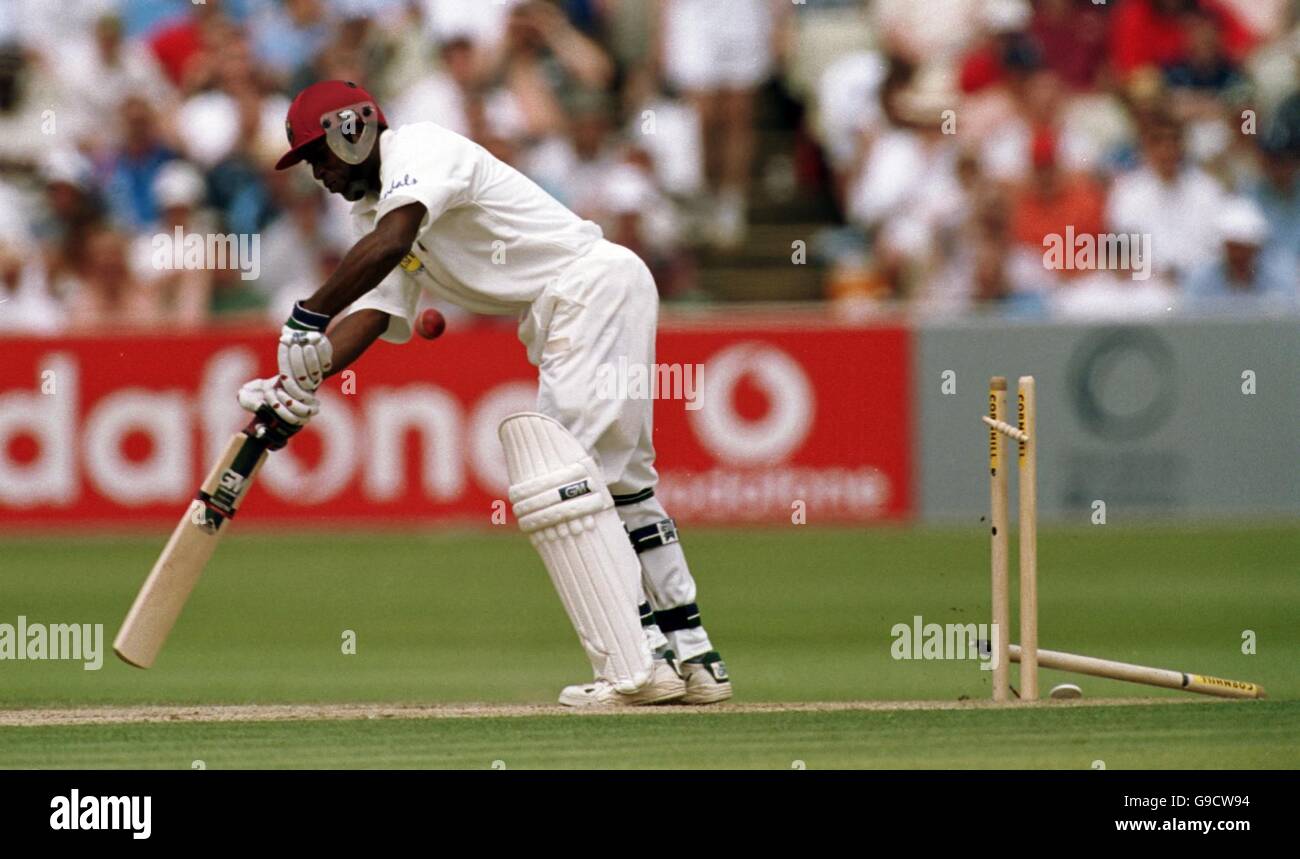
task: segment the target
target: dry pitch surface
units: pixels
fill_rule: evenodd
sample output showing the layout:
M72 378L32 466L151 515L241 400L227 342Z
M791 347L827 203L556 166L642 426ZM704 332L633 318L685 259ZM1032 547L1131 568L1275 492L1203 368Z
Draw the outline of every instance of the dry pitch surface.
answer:
M877 701L790 703L727 703L705 707L673 706L576 709L555 705L451 704L447 705L319 704L93 707L80 708L0 710L0 727L174 723L277 722L336 720L513 718L547 716L658 716L859 712L868 713L989 710L1001 709L990 701ZM1005 705L1014 707L1065 708L1212 703L1230 703L1216 699L1172 698L1127 698L1123 699L1079 699Z

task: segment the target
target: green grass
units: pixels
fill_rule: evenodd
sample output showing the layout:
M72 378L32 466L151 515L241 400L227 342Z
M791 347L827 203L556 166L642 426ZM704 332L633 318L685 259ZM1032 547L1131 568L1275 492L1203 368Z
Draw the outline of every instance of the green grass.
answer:
M572 719L548 717L292 724L152 725L0 729L0 766L177 766L202 757L212 766L484 766L498 758L523 766L786 766L797 757L814 766L1087 766L1093 759L1119 756L1111 766L1296 766L1296 754L1279 734L1300 734L1300 684L1293 655L1300 650L1300 583L1295 574L1300 532L1286 526L1125 529L1107 526L1040 534L1040 630L1044 647L1261 682L1274 701L1242 705L952 712L733 714ZM235 532L225 539L157 665L146 673L107 658L98 672L67 662L0 662L0 707L169 703L388 702L552 702L560 687L590 674L541 566L523 538L503 533L279 536ZM684 543L700 584L704 619L736 682L739 701L792 701L986 698L989 674L967 661L894 661L890 628L920 614L926 622L987 622L988 538L979 525L963 530L834 530L792 526L782 531L688 531ZM164 540L153 538L6 539L0 542L0 621L103 623L110 639ZM1089 697L1178 697L1184 694L1045 671L1039 685L1076 681ZM340 645L344 630L356 631L357 655L344 655ZM1255 655L1241 652L1247 630L1258 642Z
M1032 711L966 711L739 713L735 714L499 717L468 719L223 723L11 728L0 732L0 760L8 767L151 768L190 769L198 759L208 768L458 768L463 769L512 768L726 768L807 769L880 768L1035 768L1090 769L1099 761L1108 769L1159 768L1300 768L1300 752L1293 741L1300 722L1300 704L1293 701L1040 709Z

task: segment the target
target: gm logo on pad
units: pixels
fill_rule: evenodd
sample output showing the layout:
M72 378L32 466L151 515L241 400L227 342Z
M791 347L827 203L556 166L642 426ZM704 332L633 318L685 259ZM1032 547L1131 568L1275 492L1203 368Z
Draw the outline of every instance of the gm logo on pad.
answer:
M590 493L588 481L584 480L567 485L559 488L559 493L561 501L575 498Z

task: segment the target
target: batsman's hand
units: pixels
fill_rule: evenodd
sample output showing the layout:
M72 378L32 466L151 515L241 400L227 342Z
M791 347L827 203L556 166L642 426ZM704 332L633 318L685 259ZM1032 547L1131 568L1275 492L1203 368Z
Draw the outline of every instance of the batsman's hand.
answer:
M318 389L332 366L333 347L327 336L320 332L299 330L286 325L282 330L277 351L278 372L284 379L284 388L293 396L299 399L305 399Z
M254 414L262 407L268 407L282 420L291 425L299 427L303 426L319 411L320 405L319 400L312 394L306 393L302 396L296 396L287 389L283 376L249 381L239 389L238 398L241 407Z
M306 399L318 388L332 367L333 348L325 333L331 317L306 310L299 301L295 306L291 315L282 328L277 353L278 368L285 390L292 396L300 400Z

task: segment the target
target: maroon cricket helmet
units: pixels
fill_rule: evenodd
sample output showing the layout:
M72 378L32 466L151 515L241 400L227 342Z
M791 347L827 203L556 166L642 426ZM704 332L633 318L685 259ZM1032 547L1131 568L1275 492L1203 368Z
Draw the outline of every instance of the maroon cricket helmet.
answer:
M359 164L369 156L382 128L387 128L387 122L375 99L364 89L351 81L331 80L310 85L297 94L289 108L285 124L290 150L277 161L276 170L286 169L302 160L305 149L323 137L330 149L346 163Z

